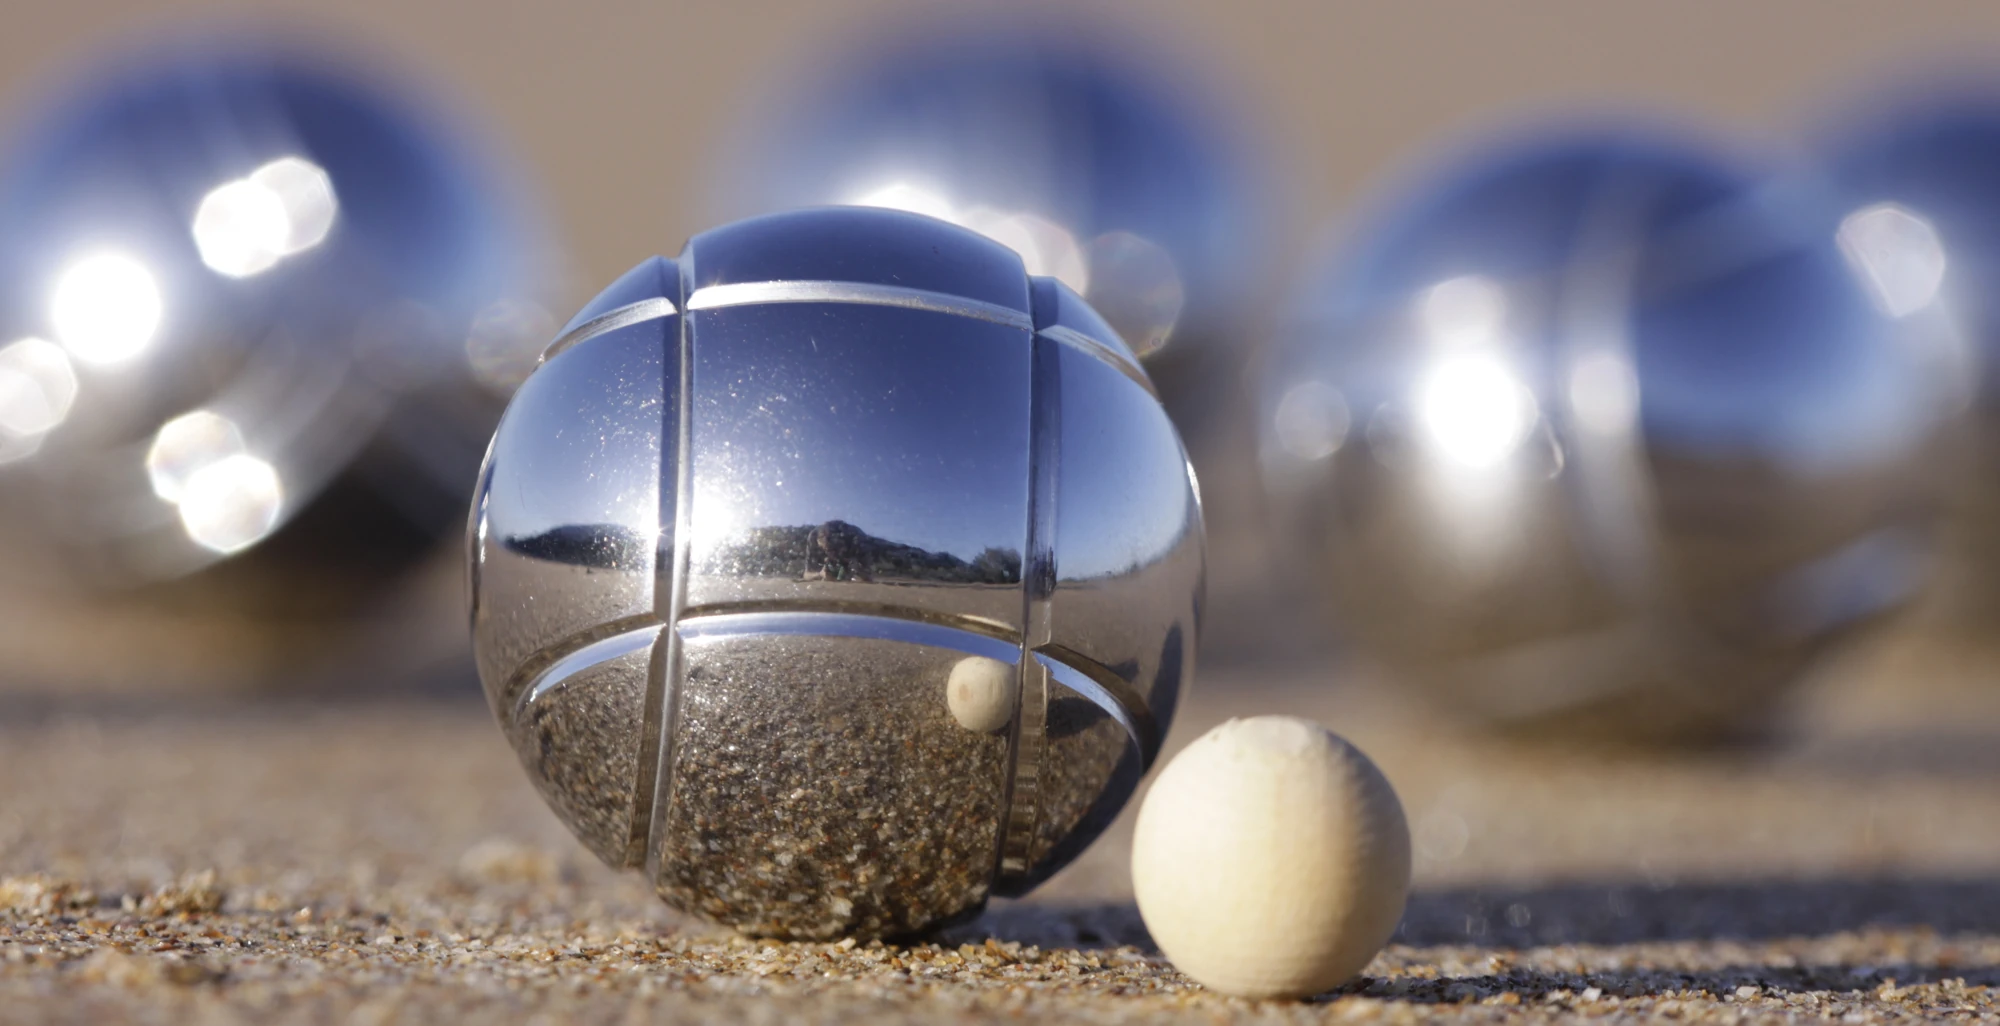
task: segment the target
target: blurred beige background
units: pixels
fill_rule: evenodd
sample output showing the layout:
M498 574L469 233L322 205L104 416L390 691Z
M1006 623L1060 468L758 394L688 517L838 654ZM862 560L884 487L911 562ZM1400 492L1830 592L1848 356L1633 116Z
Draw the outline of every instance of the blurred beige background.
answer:
M1965 2L1879 3L1820 0L1603 4L1586 0L1499 4L1468 0L1391 3L1315 3L1298 0L1155 0L1072 6L1132 25L1210 63L1272 140L1294 216L1283 221L1292 248L1436 143L1519 116L1630 108L1781 135L1877 76L2000 54L2000 5ZM673 251L701 224L699 206L705 149L716 145L763 78L874 17L937 6L898 0L719 0L447 3L436 0L295 0L257 4L123 0L15 0L0 32L0 120L14 120L34 87L100 46L199 16L289 23L340 41L384 48L455 90L523 160L575 262L569 293L576 301L648 254Z
M1218 84L1269 148L1280 234L1267 297L1283 293L1299 255L1375 191L1441 148L1514 124L1561 117L1645 117L1737 132L1749 142L1781 145L1868 96L1869 87L1944 69L1978 72L2000 53L2000 4L1767 0L1761 3L1480 2L1316 3L1299 0L1106 0L1058 6L1045 0L965 0L1006 12L1039 6L1111 32L1131 31L1144 52L1188 61L1192 75ZM955 5L911 0L715 0L446 3L439 0L287 0L268 3L14 0L0 20L0 133L34 111L37 97L121 45L205 23L280 28L385 61L433 84L521 163L519 179L540 202L568 263L551 309L556 321L644 256L677 252L686 236L705 228L713 162L767 86L859 34ZM1323 621L1270 570L1248 458L1207 465L1212 581L1203 658L1211 667L1248 658L1268 665L1324 639ZM441 557L437 573L383 614L384 623L420 625L376 646L436 648L424 672L463 660L457 567ZM163 642L141 648L190 652L182 677L214 676L203 653L255 645L268 654L258 665L295 663L301 639L268 631L193 638L186 623L170 619L151 625ZM88 629L56 618L0 625L0 646L23 679L74 678L73 656L23 666L21 653L76 651L43 643L51 631ZM175 675L149 656L148 690Z

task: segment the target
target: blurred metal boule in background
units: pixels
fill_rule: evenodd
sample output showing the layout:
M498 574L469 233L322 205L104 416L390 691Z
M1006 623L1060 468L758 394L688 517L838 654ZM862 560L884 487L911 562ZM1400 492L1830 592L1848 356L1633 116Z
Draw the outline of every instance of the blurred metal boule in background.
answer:
M143 664L147 687L243 685L268 672L296 679L351 638L345 632L415 575L449 572L451 548L491 425L553 325L539 303L548 265L539 225L494 155L419 86L373 64L284 38L211 33L106 56L34 111L0 156L0 540L10 564L4 649L18 677L124 679Z
M1140 25L1082 19L1009 6L976 13L911 18L907 11L865 27L846 43L823 44L804 73L783 74L763 101L745 112L742 136L715 168L715 221L829 203L883 206L927 214L980 232L1020 252L1031 273L1055 277L1079 292L1139 353L1200 474L1209 519L1214 617L1207 627L1210 646L1250 643L1265 600L1259 500L1246 375L1253 346L1266 334L1273 222L1270 160L1222 90L1204 87L1207 69Z
M747 137L717 174L717 205L750 214L828 204L883 206L928 214L980 232L1019 251L1032 272L1055 277L1084 295L1145 359L1150 375L1191 364L1203 349L1235 349L1240 363L1249 303L1265 269L1266 213L1248 140L1228 128L1214 98L1163 73L1177 62L1128 37L1105 39L1108 27L1035 18L972 17L928 21L832 53L818 70L787 83L766 115L747 118ZM1214 389L1183 380L1183 404L1214 398Z
M1421 685L1478 720L1566 737L1669 742L1754 733L1762 714L1826 644L1906 601L1925 579L1931 506L1948 422L1962 402L1952 341L1935 323L1864 287L1868 248L1853 246L1839 207L1779 176L1758 176L1669 133L1571 131L1479 150L1391 206L1305 289L1263 391L1261 462L1296 560L1332 597L1342 631L1402 681Z
M1938 614L1957 627L1983 633L2000 613L2000 439L2000 273L2000 81L1962 82L1891 91L1882 101L1843 105L1843 117L1817 140L1817 171L1844 206L1843 245L1868 247L1881 255L1870 264L1869 285L1887 302L1909 315L1939 322L1965 349L1971 409L1950 490L1952 511L1940 566Z

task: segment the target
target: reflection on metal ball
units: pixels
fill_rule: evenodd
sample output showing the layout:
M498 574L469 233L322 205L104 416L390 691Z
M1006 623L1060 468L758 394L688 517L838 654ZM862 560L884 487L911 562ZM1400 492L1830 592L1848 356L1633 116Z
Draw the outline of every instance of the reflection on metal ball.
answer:
M471 541L474 645L490 702L535 784L559 816L608 864L642 868L668 903L755 933L792 937L910 934L977 912L990 893L1022 893L1067 862L1112 820L1152 760L1192 668L1203 564L1200 510L1180 443L1131 351L1069 288L1026 273L1016 253L966 230L910 213L843 206L735 222L692 239L677 259L644 262L586 306L554 342L502 417L475 501ZM994 719L949 697L970 660L1005 671L1006 708Z
M1855 255L1843 248L1839 211L1672 139L1581 132L1478 154L1391 208L1329 271L1311 282L1263 392L1262 461L1270 490L1357 643L1403 676L1443 692L1456 707L1503 724L1666 740L1743 731L1826 643L1911 596L1925 571L1929 496L1950 411L1952 348L1931 323L1867 290Z
M1018 700L1018 685L1013 664L980 656L968 656L953 666L946 683L947 707L955 721L966 730L982 733L992 732L1010 725Z
M413 556L453 531L497 409L551 325L533 306L542 256L536 233L487 153L405 96L395 79L276 39L227 37L182 42L114 55L42 107L7 148L0 186L0 479L13 513L66 556L60 572L119 587L182 576L259 545L329 501L337 512L312 519L298 545L327 567L376 562L399 541Z
M1822 140L1817 157L1818 184L1830 190L1842 207L1841 244L1864 271L1864 280L1878 301L1907 319L1926 321L1956 342L1969 417L1950 496L1953 507L1945 558L1940 559L1942 607L1968 627L1984 630L2000 607L2000 532L1993 527L2000 512L2000 332L2000 154L2000 85L1982 88L1959 85L1898 98L1843 126L1838 135Z
M1230 372L1243 361L1246 306L1259 282L1266 215L1248 140L1235 138L1211 100L1161 69L1177 65L1169 53L1132 56L1133 39L1103 40L1082 24L1027 22L1010 10L1007 18L944 18L839 52L815 75L802 76L778 94L769 116L748 119L749 137L718 175L723 209L736 216L835 202L890 207L936 216L978 231L1019 251L1032 274L1053 276L1084 295L1158 376L1218 347ZM1178 419L1183 390L1215 392L1215 382L1172 377L1160 383Z

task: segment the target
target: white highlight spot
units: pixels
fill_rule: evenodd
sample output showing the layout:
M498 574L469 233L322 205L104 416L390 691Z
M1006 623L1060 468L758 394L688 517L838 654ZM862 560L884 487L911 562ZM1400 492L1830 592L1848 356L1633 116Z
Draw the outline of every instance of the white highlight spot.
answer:
M1292 386L1281 398L1274 413L1273 428L1278 442L1285 452L1302 461L1315 462L1333 455L1344 442L1351 425L1350 411L1339 391L1322 381L1310 380Z
M140 261L123 253L108 251L89 255L72 264L59 275L51 299L50 316L57 339L72 354L89 364L110 365L128 361L143 352L154 338L162 316L162 298L153 275Z
M145 462L149 479L155 494L168 503L181 503L192 477L209 466L245 452L244 439L237 425L227 417L205 410L196 410L170 420L159 429L148 451Z
M269 189L246 178L230 181L209 192L200 204L193 223L193 234L204 265L229 277L243 277L259 273L275 265L290 234L290 225L281 199Z
M1469 469L1494 466L1511 454L1531 429L1538 414L1533 398L1497 356L1482 351L1443 355L1420 383L1417 401L1418 416L1429 441L1447 461Z
M986 207L973 207L963 212L955 222L1011 248L1021 256L1026 270L1031 275L1055 277L1080 295L1087 292L1091 281L1088 264L1082 248L1073 235L1052 221L1027 213L1010 213Z
M894 209L929 216L975 231L1018 252L1029 274L1055 277L1081 295L1087 292L1090 281L1088 261L1081 245L1074 235L1056 223L1028 212L1003 210L985 206L960 207L938 191L899 181L858 194L848 205Z
M1939 293L1949 261L1933 223L1900 205L1885 202L1858 209L1843 219L1835 237L1843 254L1869 285L1876 304L1892 317L1904 317L1929 305Z
M289 226L282 248L283 255L290 255L315 247L327 237L336 218L338 203L330 178L320 165L301 157L288 155L268 163L253 171L249 179L279 198Z
M40 338L24 338L0 349L0 430L20 438L37 437L55 428L67 417L77 394L78 382L69 359L60 347Z
M285 257L317 246L330 231L338 208L330 179L321 167L301 157L287 156L262 165L248 176L223 183L209 192L199 205L192 224L192 233L204 264L227 277L248 277L269 269Z
M957 223L957 211L954 205L940 194L905 182L897 182L866 192L849 201L849 205L892 209L915 213Z
M264 539L276 525L283 498L282 484L275 469L268 462L246 454L236 454L210 464L195 472L186 482L179 503L180 518L187 535L199 545L219 553L233 553Z

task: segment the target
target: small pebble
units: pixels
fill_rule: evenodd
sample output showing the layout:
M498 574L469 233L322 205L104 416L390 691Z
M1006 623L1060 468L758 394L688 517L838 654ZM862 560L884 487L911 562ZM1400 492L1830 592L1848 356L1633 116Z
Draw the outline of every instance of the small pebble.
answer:
M1404 909L1411 869L1410 838L1403 810L1392 787L1366 755L1322 726L1294 717L1266 716L1227 721L1177 754L1156 779L1139 810L1131 868L1137 904L1152 938L1182 972L1215 991L1255 998L1306 997L1353 979L1391 937Z

